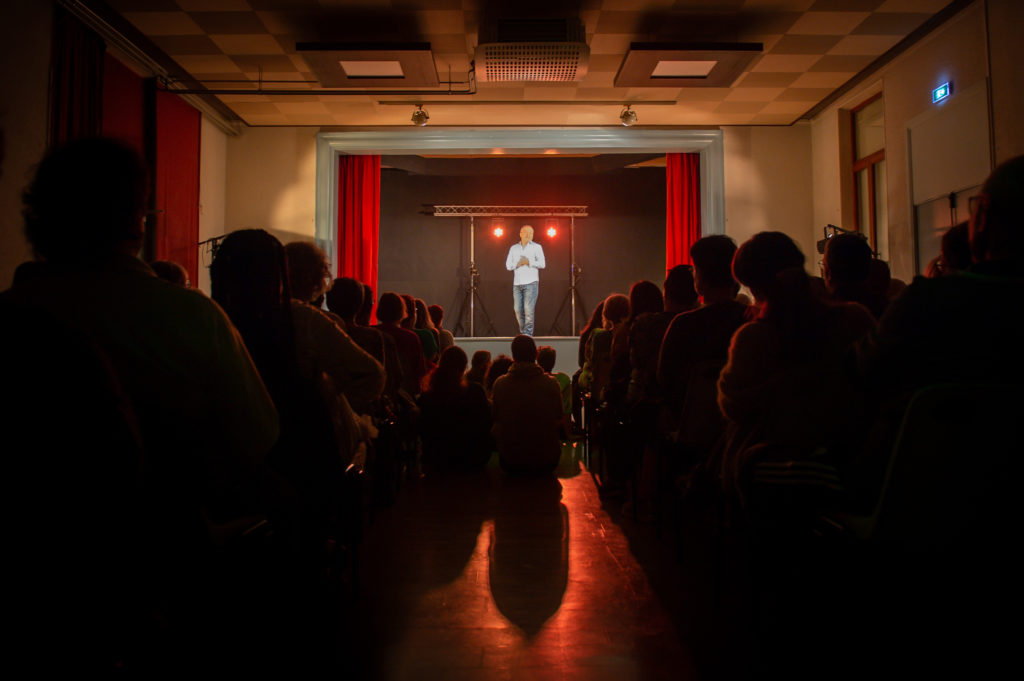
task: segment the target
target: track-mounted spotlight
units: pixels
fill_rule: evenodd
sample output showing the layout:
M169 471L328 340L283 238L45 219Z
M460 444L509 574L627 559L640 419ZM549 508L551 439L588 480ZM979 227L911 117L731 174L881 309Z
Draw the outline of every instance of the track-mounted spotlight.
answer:
M630 127L637 123L638 118L636 112L631 109L631 105L626 104L622 110L619 117L623 126Z
M416 108L412 114L411 120L414 125L422 127L428 124L429 118L428 112L423 109L423 105L416 105Z

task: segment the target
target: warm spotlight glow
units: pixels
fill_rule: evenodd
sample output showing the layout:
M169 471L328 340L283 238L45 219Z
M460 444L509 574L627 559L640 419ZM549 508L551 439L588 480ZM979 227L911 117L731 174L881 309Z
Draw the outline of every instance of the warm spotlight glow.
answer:
M499 237L503 236L504 231L502 227L498 226L493 228L493 233L495 237Z
M556 236L557 234L557 230L556 228L552 226L553 227L548 227L547 231L546 229L547 236L552 238Z

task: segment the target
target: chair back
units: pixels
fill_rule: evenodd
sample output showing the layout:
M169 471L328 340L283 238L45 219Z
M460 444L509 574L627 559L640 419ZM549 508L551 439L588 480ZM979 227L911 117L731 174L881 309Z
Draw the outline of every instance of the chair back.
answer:
M897 436L881 495L868 527L869 537L878 542L899 547L901 551L922 552L962 545L966 541L984 541L984 537L1001 534L1000 526L1010 527L1015 513L1019 464L1022 450L1017 419L1021 418L1022 399L1019 386L984 384L947 384L927 387L917 392L910 401Z

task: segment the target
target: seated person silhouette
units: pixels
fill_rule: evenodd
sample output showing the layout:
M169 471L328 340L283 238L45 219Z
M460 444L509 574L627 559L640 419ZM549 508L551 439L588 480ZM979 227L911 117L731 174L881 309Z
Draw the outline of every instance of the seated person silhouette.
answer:
M512 341L511 347L513 363L507 374L495 380L492 396L495 434L502 468L510 474L539 475L553 472L561 455L560 430L564 419L562 397L557 383L549 377L537 363L537 347L532 337L521 334Z

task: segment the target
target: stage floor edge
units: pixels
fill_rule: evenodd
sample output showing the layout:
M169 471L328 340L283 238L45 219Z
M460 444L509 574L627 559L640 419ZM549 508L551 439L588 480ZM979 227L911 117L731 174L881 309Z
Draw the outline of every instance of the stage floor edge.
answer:
M578 347L579 339L575 336L533 336L538 347L547 345L553 347L556 351L555 372L561 371L571 376L578 370ZM501 354L511 355L510 345L513 337L455 337L455 343L464 350L469 358L478 350L486 350L491 353L492 359Z

